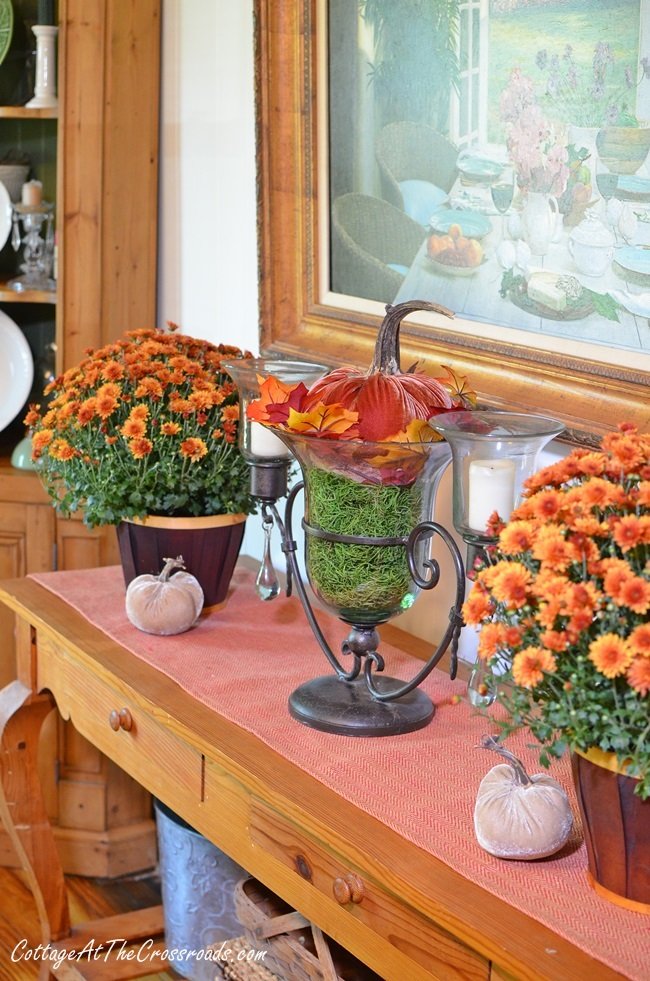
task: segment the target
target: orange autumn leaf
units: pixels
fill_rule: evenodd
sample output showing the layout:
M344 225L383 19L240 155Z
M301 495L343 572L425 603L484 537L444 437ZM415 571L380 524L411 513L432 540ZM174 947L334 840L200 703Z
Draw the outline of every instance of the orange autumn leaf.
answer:
M272 375L265 379L258 375L258 380L260 384L260 396L248 405L246 413L248 418L260 422L271 422L276 424L286 422L290 409L300 409L307 390L303 382L295 384L287 384Z
M449 392L454 402L454 407L459 408L471 409L476 407L477 403L477 394L470 386L467 376L459 374L450 365L441 365L447 376L437 377L435 380L442 384Z
M440 441L443 438L433 429L429 425L427 421L420 419L414 419L407 427L392 435L385 438L385 442L416 443Z
M302 412L290 408L286 427L293 432L309 434L328 438L358 438L357 422L359 413L346 409L339 403L328 405L319 402L310 411Z

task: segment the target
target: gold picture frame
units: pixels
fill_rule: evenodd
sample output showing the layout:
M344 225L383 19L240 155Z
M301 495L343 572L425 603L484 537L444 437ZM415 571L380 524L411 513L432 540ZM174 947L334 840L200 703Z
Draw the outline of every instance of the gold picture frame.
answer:
M328 135L321 110L325 95L325 0L255 0L260 312L261 344L264 350L337 364L369 365L383 306L344 296L326 297L328 231L327 180L321 167ZM586 439L615 427L619 422L630 421L646 431L650 429L650 375L633 365L610 364L581 350L580 356L534 347L534 335L515 343L501 337L486 337L467 328L454 330L454 323L426 314L415 322L412 315L402 328L402 354L405 365L417 360L425 369L437 373L442 364L468 376L482 404L500 408L545 413L563 419L573 440Z

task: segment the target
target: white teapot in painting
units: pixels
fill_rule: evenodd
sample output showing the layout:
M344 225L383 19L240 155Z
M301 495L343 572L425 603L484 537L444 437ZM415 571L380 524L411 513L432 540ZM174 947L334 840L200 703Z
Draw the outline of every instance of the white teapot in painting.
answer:
M588 276L602 276L610 266L614 255L615 239L610 229L592 212L588 212L587 216L570 234L568 242L569 252L578 271Z

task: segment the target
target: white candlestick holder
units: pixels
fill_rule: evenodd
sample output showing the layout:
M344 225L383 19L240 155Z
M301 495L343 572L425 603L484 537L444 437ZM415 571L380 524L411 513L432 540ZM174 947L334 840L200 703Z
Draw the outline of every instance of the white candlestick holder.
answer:
M36 37L36 68L35 91L34 97L27 104L27 108L54 108L58 106L56 79L56 38L58 31L58 27L51 25L35 25L31 28Z

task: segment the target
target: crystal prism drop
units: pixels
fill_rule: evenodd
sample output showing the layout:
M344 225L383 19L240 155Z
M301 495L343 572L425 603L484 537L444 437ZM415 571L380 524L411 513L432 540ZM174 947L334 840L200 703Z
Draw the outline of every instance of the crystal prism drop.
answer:
M495 701L496 695L496 691L483 661L479 659L472 671L468 682L467 691L468 699L473 706L479 708L484 708L489 706Z
M21 243L21 239L19 226L19 222L16 216L14 216L13 223L11 241L12 246L15 252L20 248Z
M255 585L257 594L262 600L266 601L274 599L280 592L280 583L272 562L271 553L271 536L273 525L272 521L264 521L263 527L264 535L264 542L263 557L256 581Z

